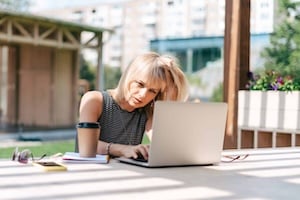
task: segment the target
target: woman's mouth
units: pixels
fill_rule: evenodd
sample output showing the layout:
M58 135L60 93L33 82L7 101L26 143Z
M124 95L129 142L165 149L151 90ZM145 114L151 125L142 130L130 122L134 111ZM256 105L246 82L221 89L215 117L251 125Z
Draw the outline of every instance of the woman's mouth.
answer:
M139 99L134 97L133 99L134 103L139 104L141 104L143 102Z

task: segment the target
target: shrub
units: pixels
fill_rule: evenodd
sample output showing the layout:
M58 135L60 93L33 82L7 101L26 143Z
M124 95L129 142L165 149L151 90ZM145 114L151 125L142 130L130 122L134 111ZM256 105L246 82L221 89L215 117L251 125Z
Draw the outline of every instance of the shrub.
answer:
M300 90L300 83L295 81L294 80L292 76L290 75L283 76L277 72L273 70L271 71L265 71L260 74L255 74L251 72L249 72L248 76L249 80L247 85L247 89L252 90L260 90L265 91L269 90L284 91L289 91Z

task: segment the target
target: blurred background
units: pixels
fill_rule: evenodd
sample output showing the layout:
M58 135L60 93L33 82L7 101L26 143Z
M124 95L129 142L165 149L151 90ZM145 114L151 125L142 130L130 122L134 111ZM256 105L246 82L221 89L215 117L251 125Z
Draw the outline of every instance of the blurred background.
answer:
M300 0L294 0L191 0L42 0L0 0L0 132L5 131L20 132L41 129L43 130L69 128L72 136L78 117L78 107L81 95L90 90L106 90L116 86L121 75L133 58L139 54L149 51L155 51L161 54L170 54L178 57L182 68L188 78L190 86L190 100L213 101L227 101L232 108L227 127L236 127L240 111L237 107L237 95L232 93L236 88L231 87L231 93L236 99L228 98L229 71L235 74L230 79L231 83L238 82L238 90L275 90L286 91L299 90L300 86L300 36ZM228 129L225 140L235 144L237 131ZM239 43L237 55L228 47L229 43ZM228 63L229 57L237 63ZM233 12L242 9L246 13ZM299 130L299 118L295 120ZM267 134L268 142L273 135ZM293 112L299 111L299 105ZM287 142L293 138L283 139ZM225 43L224 48L224 36L226 32ZM247 141L252 141L252 136ZM248 15L250 9L250 20Z
M225 0L200 0L196 1L190 0L88 0L84 1L76 0L46 0L42 1L34 0L23 1L27 6L21 5L20 10L29 12L33 14L47 16L95 26L113 29L113 34L107 32L104 38L103 63L106 68L104 76L104 89L114 87L120 74L136 55L146 51L152 50L162 53L171 53L179 58L183 69L187 75L191 84L190 93L191 98L198 98L211 101L219 101L222 94L223 68L223 40L225 25ZM273 32L274 18L274 12L276 5L273 0L251 0L251 45L250 65L252 69L263 67L263 59L260 54L264 47L269 44L269 35ZM83 62L81 74L83 78L88 80L90 90L95 87L93 74L97 59L96 53L89 49L83 52Z
M7 56L15 61L14 56L21 55L21 60L8 65L3 64L0 68L1 81L0 92L0 117L2 125L5 123L20 126L37 126L60 127L73 125L76 121L78 100L74 100L74 91L78 93L79 99L86 91L96 89L108 89L116 86L120 76L131 60L137 55L147 51L155 51L162 54L171 54L179 58L182 69L187 76L190 84L190 100L199 99L203 101L223 101L224 36L225 26L225 0L200 0L196 1L190 0L76 0L70 1L66 0L0 0L0 8L4 11L9 11L10 19L4 13L0 19L0 30L7 35L8 46L2 46L2 57ZM101 67L103 71L99 71L99 50L90 48L80 49L80 56L72 51L68 53L61 50L59 45L54 49L38 49L38 45L16 47L14 43L10 44L8 29L13 25L13 31L20 35L27 37L34 34L34 20L42 20L41 25L48 21L34 16L42 16L48 19L61 20L78 24L87 29L104 28L113 31L103 31L101 57ZM270 43L270 37L279 18L275 16L275 11L278 6L275 0L251 0L250 39L250 71L263 68L265 60L261 53ZM62 27L60 31L64 32L64 37L72 42L77 39L77 33L72 36L72 30L67 33ZM43 35L51 35L55 27L59 27L62 22L54 21L57 25L46 27ZM80 35L80 41L89 41L90 33L83 31ZM7 78L8 70L13 68L9 65L15 65L12 79ZM74 72L73 63L79 66L78 76ZM21 20L27 16L30 22ZM72 27L64 22L66 28ZM73 88L74 83L78 84L74 90ZM36 52L30 56L28 52ZM75 81L73 77L79 77ZM10 91L14 91L13 95Z

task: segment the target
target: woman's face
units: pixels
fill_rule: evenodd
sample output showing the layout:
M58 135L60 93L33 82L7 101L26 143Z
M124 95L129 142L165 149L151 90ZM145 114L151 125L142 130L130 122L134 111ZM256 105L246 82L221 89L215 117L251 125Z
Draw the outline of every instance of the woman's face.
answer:
M129 96L127 100L130 106L131 106L134 108L140 108L145 106L155 98L161 90L161 86L160 86L157 84L153 84L146 81L144 80L146 79L136 79L131 82L129 88Z

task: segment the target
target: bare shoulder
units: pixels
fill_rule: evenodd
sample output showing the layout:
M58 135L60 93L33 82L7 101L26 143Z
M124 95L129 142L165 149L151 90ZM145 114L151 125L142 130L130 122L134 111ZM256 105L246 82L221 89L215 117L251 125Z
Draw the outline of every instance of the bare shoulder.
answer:
M89 91L85 93L82 97L81 101L98 101L102 102L103 100L103 96L101 92L99 91Z
M90 92L86 92L82 97L80 103L80 107L79 111L80 119L81 121L85 120L86 121L97 121L102 112L103 96L101 92L97 91L88 91Z

